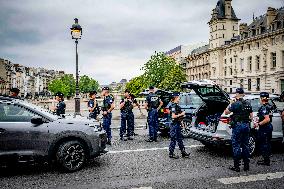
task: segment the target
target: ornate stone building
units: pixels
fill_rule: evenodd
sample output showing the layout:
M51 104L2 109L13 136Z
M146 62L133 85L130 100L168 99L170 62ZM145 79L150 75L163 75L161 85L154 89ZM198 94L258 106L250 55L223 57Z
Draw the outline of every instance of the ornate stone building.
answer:
M231 0L219 0L216 7L212 12L212 17L208 24L210 28L210 37L208 45L193 51L187 58L186 72L190 80L197 79L205 79L209 78L219 84L225 90L229 92L233 91L238 87L243 87L246 91L253 92L266 91L272 93L281 93L284 89L284 7L276 9L269 7L266 14L253 19L252 24L240 23L231 4Z

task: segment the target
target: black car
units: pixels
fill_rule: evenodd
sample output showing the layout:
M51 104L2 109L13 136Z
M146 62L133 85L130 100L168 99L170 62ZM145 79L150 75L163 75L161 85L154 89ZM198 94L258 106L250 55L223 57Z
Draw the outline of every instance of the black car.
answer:
M189 129L190 129L192 118L193 111L199 107L202 103L202 101L198 95L196 95L194 91L190 91L192 92L184 92L180 93L180 100L179 104L182 109L183 112L184 110L186 114L184 119L182 123L182 133L184 137L189 137L190 133ZM170 101L167 101L167 104L162 110L163 115L159 118L159 131L160 131L162 135L169 135L170 125L171 124L170 113L169 106L170 108Z
M99 156L106 152L106 134L99 122L82 117L78 117L74 118L70 116L66 116L64 119L51 113L46 110L25 101L18 99L0 96L0 166L6 166L12 163L33 163L39 161L54 163L58 165L65 171L71 172L76 171L82 168L88 159Z

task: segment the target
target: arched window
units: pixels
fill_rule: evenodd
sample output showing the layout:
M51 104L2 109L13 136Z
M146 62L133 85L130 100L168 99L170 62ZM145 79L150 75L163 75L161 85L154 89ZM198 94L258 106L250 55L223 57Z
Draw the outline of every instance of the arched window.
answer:
M224 28L225 30L224 24L222 26L224 31Z

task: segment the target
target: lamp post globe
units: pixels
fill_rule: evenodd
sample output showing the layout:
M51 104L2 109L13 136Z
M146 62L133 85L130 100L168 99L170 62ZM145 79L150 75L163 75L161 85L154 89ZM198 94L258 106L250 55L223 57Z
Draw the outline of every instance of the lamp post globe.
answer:
M74 20L75 22L70 29L71 29L71 33L72 39L75 39L76 53L76 86L75 101L75 112L74 116L79 115L81 115L80 110L80 103L79 86L79 79L78 62L78 40L81 39L82 33L82 27L79 25L78 20L76 17Z

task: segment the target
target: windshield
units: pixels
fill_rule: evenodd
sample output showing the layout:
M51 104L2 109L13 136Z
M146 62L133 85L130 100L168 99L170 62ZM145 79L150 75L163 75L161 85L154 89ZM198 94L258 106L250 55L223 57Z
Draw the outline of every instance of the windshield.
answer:
M188 94L181 94L180 96L180 100L179 105L184 106L188 106L196 108L200 106L202 103L202 102L201 98L197 95L193 93L189 94L191 93L186 93Z
M48 110L41 107L33 104L26 101L24 101L20 103L25 106L27 108L28 108L32 110L36 110L36 111L40 112L46 116L54 120L57 120L59 117L58 116L53 114Z

